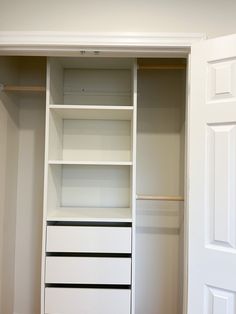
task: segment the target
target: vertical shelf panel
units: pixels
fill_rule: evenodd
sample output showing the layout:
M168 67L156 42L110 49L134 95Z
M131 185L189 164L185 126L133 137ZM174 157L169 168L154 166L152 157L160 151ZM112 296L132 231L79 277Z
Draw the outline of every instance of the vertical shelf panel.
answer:
M132 159L133 163L132 170L132 187L131 192L132 224L132 257L133 257L131 262L132 264L132 272L131 277L132 275L131 288L131 314L135 314L135 249L136 227L136 148L137 142L136 138L137 134L137 71L138 67L137 65L137 61L136 59L133 63L132 76L133 74L132 81L132 97L133 104L132 102L133 107L132 128Z

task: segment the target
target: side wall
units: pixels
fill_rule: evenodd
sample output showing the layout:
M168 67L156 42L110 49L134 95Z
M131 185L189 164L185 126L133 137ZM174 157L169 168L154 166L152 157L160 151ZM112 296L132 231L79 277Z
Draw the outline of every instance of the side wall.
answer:
M19 148L18 171L17 207L16 232L15 270L15 289L14 314L36 314L40 313L40 297L41 263L41 249L42 237L41 233L42 227L43 201L43 175L44 153L44 135L45 113L45 100L40 97L34 98L27 97L26 99L21 99L19 119Z
M18 169L17 201L16 220L16 237L15 260L15 286L14 309L14 314L38 314L40 311L40 292L41 270L42 223L43 207L43 184L44 162L45 106L45 94L36 94L23 94L19 100L19 146ZM19 64L19 82L23 85L45 85L46 73L46 59L42 58L21 58Z
M14 302L14 280L15 246L16 209L17 179L18 157L19 130L18 119L19 111L16 99L14 96L8 96L3 91L0 95L0 313L9 314L13 314ZM16 65L14 61L8 58L1 58L0 63L0 81L4 83L3 79L13 82L17 79L15 69Z
M0 314L39 314L40 302L41 240L42 218L43 184L44 142L45 108L45 95L35 94L22 94L6 93L2 91L0 95ZM0 83L7 84L45 85L45 58L32 58L0 57Z

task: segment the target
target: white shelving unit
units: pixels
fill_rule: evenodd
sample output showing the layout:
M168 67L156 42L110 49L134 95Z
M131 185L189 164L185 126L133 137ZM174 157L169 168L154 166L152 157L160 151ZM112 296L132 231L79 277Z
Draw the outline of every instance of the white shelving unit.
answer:
M116 233L115 241L121 244L113 243L121 248L128 245L129 249L124 251L120 249L114 251L115 257L109 259L105 262L104 258L98 258L104 273L104 267L109 267L111 273L116 273L120 258L128 265L129 279L123 282L113 282L108 273L100 275L98 270L93 270L94 276L105 280L99 280L91 278L87 282L95 282L99 285L104 285L104 295L109 294L111 287L107 283L112 284L113 297L118 299L122 289L127 296L132 294L131 266L132 262L131 242L132 226L134 217L135 197L135 159L136 115L135 74L136 68L134 60L128 59L123 59L49 58L47 69L47 83L45 179L44 220L45 229L44 233L45 251L43 255L43 267L42 278L51 278L49 269L47 269L50 255L50 269L59 266L57 257L51 258L53 254L63 254L67 251L67 256L60 260L63 269L68 269L65 263L69 262L68 252L71 241L76 243L80 230L88 230L83 244L89 254L90 240L97 236L98 248L106 247L104 243ZM60 288L57 284L57 279L54 283L47 279L42 285L42 309L46 309L57 295ZM80 289L73 290L78 298L82 297L84 288L88 288L85 283L90 270L83 266L84 277L83 282L74 281L75 289L80 284ZM60 229L66 245L56 253L50 251L48 231L50 227L50 245L58 247L59 237L54 236ZM60 290L61 298L67 302L74 299L75 295L68 296L71 290L64 285L64 289ZM131 299L126 296L123 308L126 314L131 312ZM95 285L90 287L92 296L100 289ZM73 256L73 264L79 262L78 257ZM64 273L65 282L59 282L66 285L69 279ZM109 254L99 249L95 254ZM74 234L73 238L67 235ZM106 237L99 236L104 233ZM93 296L90 301L93 302Z

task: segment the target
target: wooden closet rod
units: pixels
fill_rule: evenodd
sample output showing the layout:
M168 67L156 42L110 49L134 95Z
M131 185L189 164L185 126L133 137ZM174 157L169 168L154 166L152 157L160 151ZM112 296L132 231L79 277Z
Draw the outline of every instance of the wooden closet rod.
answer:
M140 65L138 66L138 70L179 70L186 69L186 65L184 64L161 64L157 65Z
M12 85L8 85L0 84L0 91L18 92L46 92L46 87L42 86L26 86Z
M136 200L149 200L153 201L151 200L162 201L184 201L184 198L181 196L164 196L148 195L137 195L136 198Z

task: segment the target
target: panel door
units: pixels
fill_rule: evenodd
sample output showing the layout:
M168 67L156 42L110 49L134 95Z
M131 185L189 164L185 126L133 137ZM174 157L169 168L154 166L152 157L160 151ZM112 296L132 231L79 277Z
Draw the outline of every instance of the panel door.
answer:
M191 83L189 117L189 160L188 164L189 196L188 202L189 214L189 220L188 267L189 271L188 282L188 314L236 314L236 308L236 35L204 41L193 45L191 56L191 74L190 79Z

